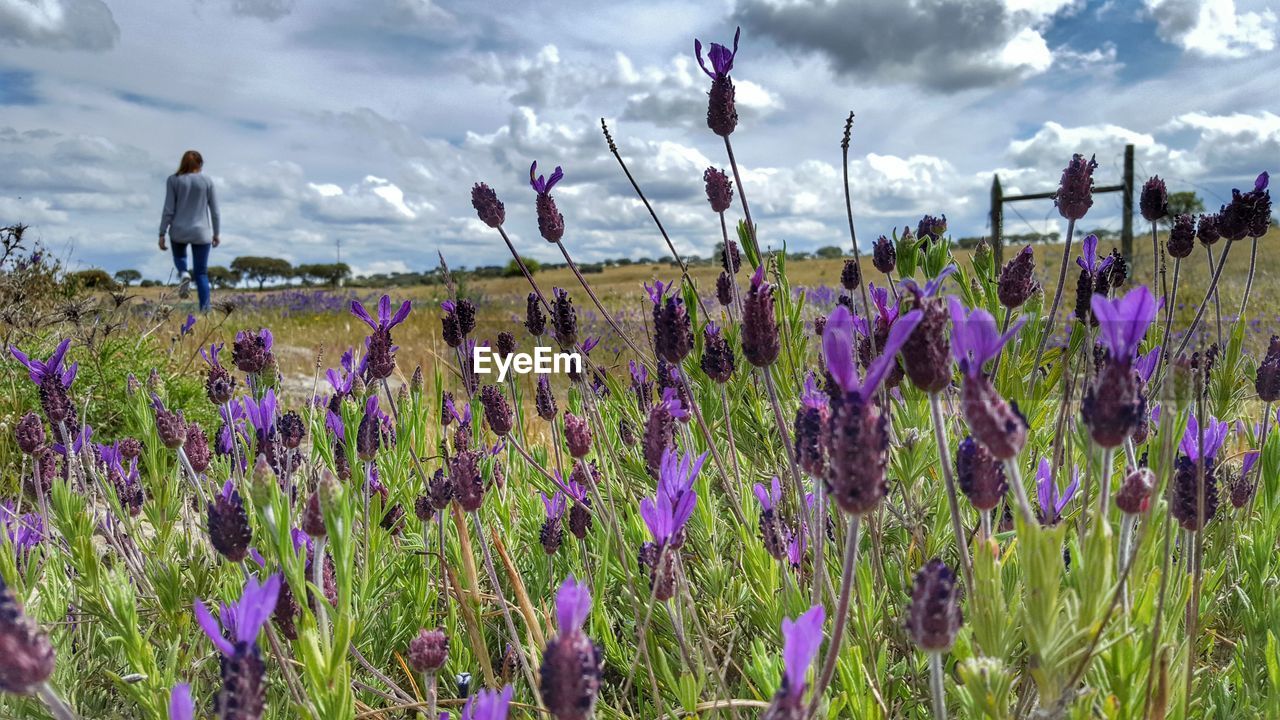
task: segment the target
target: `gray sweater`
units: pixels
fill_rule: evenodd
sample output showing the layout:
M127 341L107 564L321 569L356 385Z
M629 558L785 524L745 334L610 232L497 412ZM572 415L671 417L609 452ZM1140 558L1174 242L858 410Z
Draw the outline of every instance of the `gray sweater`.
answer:
M161 237L168 233L173 243L210 244L213 236L218 235L220 228L219 210L212 181L200 172L169 176L166 183L166 197L159 232Z

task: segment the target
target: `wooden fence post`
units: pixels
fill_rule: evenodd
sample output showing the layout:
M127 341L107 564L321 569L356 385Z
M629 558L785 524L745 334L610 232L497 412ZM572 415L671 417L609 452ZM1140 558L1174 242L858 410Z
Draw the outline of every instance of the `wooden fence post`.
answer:
M998 175L995 174L991 191L991 202L990 217L992 245L996 262L997 270L1003 265L1002 217L1003 195Z
M1121 251L1130 268L1134 268L1133 241L1133 210L1134 180L1134 145L1126 144L1124 155L1123 204L1123 212L1121 238Z

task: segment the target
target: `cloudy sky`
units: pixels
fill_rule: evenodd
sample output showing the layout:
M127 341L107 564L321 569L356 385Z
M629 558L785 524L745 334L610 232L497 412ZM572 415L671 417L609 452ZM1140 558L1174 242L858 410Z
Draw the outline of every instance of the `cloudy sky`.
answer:
M607 117L626 157L682 250L707 256L720 231L700 192L702 169L726 164L723 144L705 126L706 79L692 57L693 39L727 42L740 24L743 38L734 70L741 120L733 141L764 244L806 249L845 242L838 143L847 111L857 112L850 173L863 243L926 213L946 212L956 235L984 234L992 172L999 172L1007 192L1051 189L1072 152L1097 153L1100 183L1118 180L1123 144L1135 143L1139 173L1167 176L1171 189L1195 189L1215 205L1262 169L1280 170L1280 124L1276 88L1280 19L1266 0L650 0L532 2L428 0L0 0L0 224L21 221L74 267L134 268L161 278L169 264L154 244L165 179L187 147L202 150L222 200L224 244L213 261L225 264L238 254L271 254L297 262L331 262L337 240L357 272L429 269L439 248L454 265L505 263L506 250L469 208L469 186L479 179L495 187L507 206L508 225L523 253L547 260L557 256L537 235L527 172L530 161L566 169L557 196L568 227L566 243L579 259L661 256L664 248L599 135L599 118ZM1021 204L1005 220L1008 233L1056 226L1052 202ZM1119 197L1100 197L1086 225L1119 228Z

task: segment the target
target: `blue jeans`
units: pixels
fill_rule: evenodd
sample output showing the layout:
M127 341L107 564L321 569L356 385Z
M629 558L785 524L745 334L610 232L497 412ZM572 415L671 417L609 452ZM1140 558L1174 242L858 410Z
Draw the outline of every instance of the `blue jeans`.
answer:
M190 245L193 263L192 276L197 288L199 306L202 311L207 311L210 306L210 285L207 272L209 252L210 254L211 244L193 244L172 242L171 247L175 267L179 274L187 272L187 249Z

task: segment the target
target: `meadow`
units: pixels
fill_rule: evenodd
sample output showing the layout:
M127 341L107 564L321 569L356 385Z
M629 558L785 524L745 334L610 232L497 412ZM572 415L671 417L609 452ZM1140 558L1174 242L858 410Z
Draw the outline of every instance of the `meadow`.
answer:
M928 216L853 261L793 261L771 252L768 223L753 224L733 160L732 52L712 45L708 128L725 139L729 170L707 169L708 212L720 213L732 251L684 276L671 264L479 281L458 272L442 286L387 290L302 289L227 293L203 316L165 290L89 294L16 228L0 234L0 331L3 335L0 480L0 717L274 720L585 718L1280 718L1280 444L1271 432L1280 391L1275 243L1266 173L1207 218L1176 217L1158 239L1159 262L1141 233L1127 262L1078 233L1070 245L1007 249L1003 267L986 250L953 251L943 220ZM506 213L536 213L541 236L572 254L573 236L554 204L558 170L523 198L499 198L477 178L472 205L502 251ZM586 355L583 372L500 383L472 372L468 349L481 341L506 354L542 344ZM1091 208L1092 164L1067 157L1055 205L1073 227ZM1162 183L1143 185L1139 230L1167 215ZM1205 256L1230 256L1211 276Z

